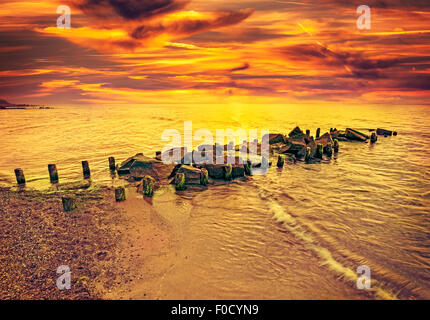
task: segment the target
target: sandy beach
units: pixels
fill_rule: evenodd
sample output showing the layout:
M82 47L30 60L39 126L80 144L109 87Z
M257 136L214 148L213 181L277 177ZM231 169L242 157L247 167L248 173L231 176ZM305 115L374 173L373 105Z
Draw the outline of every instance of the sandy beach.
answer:
M0 188L0 275L0 299L130 299L135 289L135 283L139 283L139 299L152 299L156 298L153 285L161 270L151 270L145 267L153 256L166 253L169 249L170 243L169 233L165 224L154 216L150 205L140 198L117 204L114 199L112 189L107 187L90 191L74 192L78 203L78 208L70 212L63 212L61 204L61 192L45 193L37 191L12 190L8 188ZM55 272L60 265L67 265L71 271L71 289L58 290L56 280L60 275Z

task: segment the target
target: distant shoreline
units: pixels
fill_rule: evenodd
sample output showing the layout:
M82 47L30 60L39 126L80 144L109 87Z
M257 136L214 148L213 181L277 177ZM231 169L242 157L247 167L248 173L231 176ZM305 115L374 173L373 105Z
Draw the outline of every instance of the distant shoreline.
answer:
M52 107L35 105L11 105L7 106L3 105L0 105L0 110L5 110L14 109L12 110L20 109L24 110L31 109L53 109Z

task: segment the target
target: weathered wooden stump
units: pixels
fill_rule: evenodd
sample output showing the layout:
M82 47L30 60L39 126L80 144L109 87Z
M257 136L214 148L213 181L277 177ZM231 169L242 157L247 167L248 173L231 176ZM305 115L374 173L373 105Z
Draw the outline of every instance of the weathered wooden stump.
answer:
M175 186L175 189L179 191L184 190L186 189L185 182L185 174L183 173L177 173L175 176L174 182Z
M339 150L339 143L338 139L334 139L333 149L336 154Z
M88 161L82 161L83 175L84 179L86 179L90 178L91 175Z
M373 143L377 142L377 138L378 140L376 133L374 132L372 132L370 140L371 143Z
M18 168L14 170L15 172L16 178L18 185L22 185L26 183L25 177L22 169L20 168Z
M319 138L320 136L320 128L317 128L316 133L316 138Z
M278 168L282 168L284 165L284 157L282 155L278 155L277 166Z
M227 164L223 167L224 169L224 179L227 180L231 180L232 178L232 166L231 164Z
M311 156L311 148L309 147L306 148L305 157L305 161L306 163L310 163L312 157Z
M115 159L114 157L110 157L108 158L109 164L109 168L111 171L115 171L116 168L115 163Z
M154 189L155 179L150 176L145 176L142 181L142 189L144 196L151 197L153 196Z
M390 136L394 133L392 131L379 128L377 128L376 133L378 135Z
M251 176L252 174L252 162L249 160L248 159L244 165L245 174L248 176Z
M126 199L125 188L123 187L116 187L115 190L115 200L118 202L127 200Z
M209 184L209 178L208 171L204 168L202 168L201 171L200 180L200 184L206 186Z
M316 158L322 159L323 157L323 145L320 143L318 143L315 155Z
M333 153L332 145L330 142L329 145L328 143L324 149L325 152L328 157L331 158Z
M63 210L66 212L72 211L73 210L77 208L76 201L76 200L74 197L70 196L63 196L62 199Z
M56 184L54 183L58 183L59 180L58 175L57 169L55 164L48 164L48 169L50 178L50 182Z

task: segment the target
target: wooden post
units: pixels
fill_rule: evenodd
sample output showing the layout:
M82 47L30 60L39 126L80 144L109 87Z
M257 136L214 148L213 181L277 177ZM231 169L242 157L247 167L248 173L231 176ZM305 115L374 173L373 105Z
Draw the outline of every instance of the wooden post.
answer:
M371 137L370 139L371 143L375 143L377 140L377 136L375 132L372 132Z
M151 197L153 196L155 180L150 176L145 176L142 181L142 191L144 195L144 196Z
M329 142L324 149L325 149L324 152L325 152L327 156L331 158L332 156L333 151L332 146L331 142L330 144Z
M67 196L63 196L62 199L62 203L64 211L67 212L71 211L77 208L76 202L74 197Z
M231 164L227 164L223 167L224 169L224 179L227 180L232 180L232 166Z
M310 136L310 131L308 128L306 131L306 135L309 136Z
M186 189L185 182L185 174L183 173L177 173L174 179L175 189L179 191L184 190Z
M317 146L317 148L316 152L315 157L321 159L323 158L323 146L320 142Z
M125 189L124 187L118 187L116 188L115 189L115 200L118 202L126 200Z
M249 176L253 175L252 174L252 162L249 160L248 159L244 165L245 174Z
M280 168L282 168L284 165L284 157L282 155L278 155L277 167Z
M316 133L316 138L319 138L320 136L320 128L317 128Z
M333 142L334 142L333 149L336 154L339 150L339 143L338 139L334 139Z
M311 156L311 149L310 147L306 147L305 157L305 161L306 163L310 163L312 157Z
M55 164L48 164L48 169L51 183L58 183L59 180L58 175L57 169Z
M26 183L25 177L22 169L18 168L14 170L15 172L17 183L20 185L22 185Z
M115 166L115 158L113 157L109 157L109 167L111 171L115 171L116 167Z
M86 179L90 178L91 174L90 175L90 170L88 161L82 161L83 174L84 178L85 179Z

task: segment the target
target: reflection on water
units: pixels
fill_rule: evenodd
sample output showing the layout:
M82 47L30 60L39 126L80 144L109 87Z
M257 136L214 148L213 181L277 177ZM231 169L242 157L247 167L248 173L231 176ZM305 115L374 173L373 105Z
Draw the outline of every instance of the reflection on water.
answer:
M72 107L49 110L9 110L0 112L0 128L3 136L0 142L0 184L14 184L13 168L23 168L29 187L44 189L49 187L47 163L56 163L61 181L74 181L81 178L81 160L89 160L94 183L111 183L107 157L114 156L118 162L137 152L152 155L167 143L161 140L161 131L171 128L183 131L183 121L193 120L193 129L206 128L215 133L216 129L261 128L288 133L296 124L313 132L320 126L323 132L331 127L384 128L399 131L398 137L381 137L375 145L359 143L341 143L341 150L337 157L326 163L286 165L282 170L272 167L266 175L252 177L250 181L237 181L224 186L217 186L179 202L169 201L170 209L166 211L161 197L154 196L154 207L181 230L181 247L173 267L160 283L159 298L369 298L430 298L430 159L430 109L423 107L398 107L258 106L243 106L132 106ZM367 264L372 270L373 290L368 293L355 289L356 267Z

